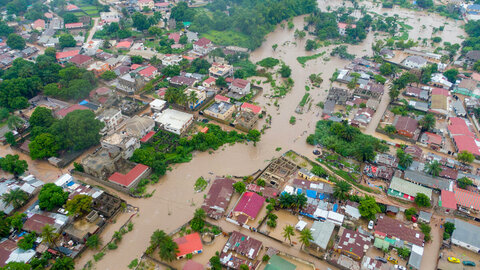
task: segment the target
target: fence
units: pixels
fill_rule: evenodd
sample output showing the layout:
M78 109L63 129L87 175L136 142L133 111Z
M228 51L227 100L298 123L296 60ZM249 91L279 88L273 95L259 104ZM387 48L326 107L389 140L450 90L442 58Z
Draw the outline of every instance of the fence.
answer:
M109 187L115 190L129 195L133 197L129 189L118 185L108 181L103 180L93 176L86 173L77 171L78 170L73 170L72 174L75 174L88 178L101 184Z

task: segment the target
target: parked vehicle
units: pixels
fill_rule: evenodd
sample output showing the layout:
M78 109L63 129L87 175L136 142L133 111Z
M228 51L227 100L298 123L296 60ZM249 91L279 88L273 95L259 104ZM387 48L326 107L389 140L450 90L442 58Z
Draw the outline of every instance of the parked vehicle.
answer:
M388 259L387 260L392 263L397 265L398 264L398 260L392 257L388 257Z
M377 256L376 255L375 260L377 260L383 263L387 263L387 260L386 259L382 257Z
M446 259L450 262L455 263L460 263L460 260L454 257L449 257Z
M373 230L374 226L374 221L372 220L370 220L368 224L368 228L369 230Z
M407 268L403 266L401 266L397 264L394 266L394 269L403 270L407 270Z
M476 266L475 262L471 261L463 261L462 264L466 266Z

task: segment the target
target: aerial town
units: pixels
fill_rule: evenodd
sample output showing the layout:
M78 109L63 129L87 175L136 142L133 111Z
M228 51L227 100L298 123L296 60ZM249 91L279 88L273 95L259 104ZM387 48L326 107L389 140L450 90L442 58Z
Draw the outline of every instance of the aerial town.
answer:
M356 270L444 270L477 269L480 261L480 1L454 0L349 0L3 0L0 7L0 270L76 269L291 270L341 269Z

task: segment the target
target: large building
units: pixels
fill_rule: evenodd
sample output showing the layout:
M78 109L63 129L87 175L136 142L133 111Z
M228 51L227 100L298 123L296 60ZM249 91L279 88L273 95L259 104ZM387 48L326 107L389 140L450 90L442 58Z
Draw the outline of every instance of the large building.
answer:
M370 246L372 241L372 238L368 236L352 230L348 229L344 229L339 241L335 247L335 250L338 252L353 258L353 259L358 260L362 259L366 252Z
M193 233L173 240L176 242L178 246L178 252L176 253L177 259L181 259L189 254L195 254L202 253L203 250L203 246L200 235L198 232Z
M312 226L311 229L313 240L311 240L311 242L312 246L319 250L319 249L326 250L327 247L333 233L335 226L335 224L329 221L315 221Z
M233 185L235 182L234 180L227 178L221 178L215 180L212 185L201 207L206 213L210 217L214 219L220 219L226 211L232 195L233 195Z
M171 109L166 109L161 113L156 116L155 121L159 127L167 131L180 135L185 132L192 123L193 123L194 117L193 115L179 111Z
M459 219L454 220L455 229L453 232L451 239L453 244L460 246L478 253L480 252L480 227L474 225Z
M259 195L254 192L245 192L237 204L233 211L233 215L237 217L237 221L242 224L246 224L249 219L254 220L257 216L261 209L266 199Z
M432 189L401 179L397 177L393 177L387 192L388 195L396 197L402 199L410 201L414 201L414 200L418 193L422 193L426 195L431 201L432 197Z
M222 102L216 102L214 103L206 109L204 110L204 114L222 120L226 120L230 119L230 118L235 111L235 105L226 102L220 101Z
M116 172L108 178L109 181L119 185L123 187L129 188L133 188L137 185L139 180L148 176L150 169L148 166L141 164L137 164L136 166L127 173L126 174L122 174L118 172Z
M410 228L405 224L382 214L378 217L376 225L374 229L375 231L375 236L382 239L389 238L389 239L402 242L408 246L416 245L422 247L424 242L424 234L421 232Z

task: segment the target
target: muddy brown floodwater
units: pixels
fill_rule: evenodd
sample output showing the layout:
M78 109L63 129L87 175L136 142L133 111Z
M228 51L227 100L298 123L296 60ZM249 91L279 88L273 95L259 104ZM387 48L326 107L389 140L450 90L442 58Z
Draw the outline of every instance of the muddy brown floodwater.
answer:
M255 62L267 57L279 58L292 68L292 77L295 82L293 89L283 98L278 100L279 108L273 106L273 100L261 95L256 101L272 116L271 128L267 129L256 147L251 144L238 144L221 148L213 153L195 153L192 162L176 165L155 185L148 188L156 191L149 199L133 199L113 191L141 210L139 215L133 219L134 225L133 231L126 234L116 250L108 251L102 260L94 264L94 269L127 269L127 265L135 258L139 258L148 245L150 236L157 228L169 232L179 227L192 217L194 210L202 204L204 193L195 193L193 187L195 180L201 176L213 180L214 175L247 175L265 167L268 161L289 149L311 157L312 146L306 144L305 139L314 129L315 123L319 118L321 110L314 104L324 100L330 85L328 80L337 68L343 68L348 62L335 57L330 57L329 53L334 46L321 48L314 52L305 52L304 48L307 37L302 40L294 40L294 30L278 28L268 35L263 45L251 54L251 60ZM380 14L386 12L408 18L407 24L413 26L412 37L428 35L432 25L436 27L443 25L446 19L436 16L422 16L417 12L397 8L386 10L376 7L370 9ZM313 101L310 109L300 115L294 112L304 93L307 80L311 73L321 73L324 81L320 88L314 88L310 90ZM30 172L38 175L40 179L51 182L67 170L56 169L43 161L32 161L24 155L20 154L22 159L29 160ZM460 42L457 36L465 34L459 27L460 23L450 21L441 34L443 41ZM348 51L359 57L371 54L371 44L376 37L370 32L365 41L358 45L349 46ZM129 214L122 214L117 218L117 222L108 226L102 234L104 242L108 241L116 230L128 219ZM326 50L325 56L309 61L304 68L297 62L296 57L318 53ZM86 251L77 261L76 268L82 268L92 257L94 251ZM318 269L334 268L322 261L312 260ZM294 18L295 28L303 29L303 17ZM0 147L0 156L12 152L9 147ZM328 1L329 6L340 6L344 2L338 1ZM296 116L297 120L295 125L289 125L290 116ZM319 6L324 10L327 5L327 1L319 1ZM265 90L262 95L268 94L270 90L264 83ZM272 44L278 44L277 51L272 50ZM280 152L274 151L278 147L283 147ZM261 128L264 122L260 122L257 128ZM428 26L424 29L420 28L422 24ZM372 5L367 1L360 4Z

